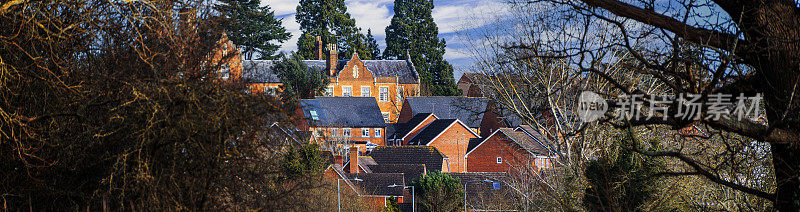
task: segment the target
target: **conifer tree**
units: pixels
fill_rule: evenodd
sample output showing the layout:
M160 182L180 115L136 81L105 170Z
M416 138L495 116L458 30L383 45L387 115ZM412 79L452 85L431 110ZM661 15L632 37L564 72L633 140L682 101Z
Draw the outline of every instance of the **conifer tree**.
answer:
M289 39L290 35L282 25L282 21L275 18L274 13L269 6L259 6L259 0L221 0L215 7L225 19L222 23L226 30L229 39L241 49L244 59L251 59L254 57L261 59L271 59L275 57L276 51L280 48L279 44Z
M443 58L446 44L444 40L438 38L438 28L432 17L432 10L434 7L432 0L395 0L394 15L389 26L386 29L386 38L387 46L383 53L383 59L407 59L406 53L410 54L412 62L421 76L421 80L429 95L440 96L446 96L459 95L460 93L455 84L453 77L453 67Z
M380 50L378 45L377 42L373 36L371 32L371 29L368 29L367 34L367 50L370 51L371 55L372 55L372 59L376 60L380 60L382 58L380 54Z
M321 36L323 43L336 43L338 46L338 58L350 58L353 53L358 53L359 57L363 59L372 58L371 52L366 49L366 38L355 24L355 20L350 15L347 10L344 0L300 0L297 10L296 19L303 33L301 37L298 41L298 54L306 59L316 59L314 54L316 50L316 36Z

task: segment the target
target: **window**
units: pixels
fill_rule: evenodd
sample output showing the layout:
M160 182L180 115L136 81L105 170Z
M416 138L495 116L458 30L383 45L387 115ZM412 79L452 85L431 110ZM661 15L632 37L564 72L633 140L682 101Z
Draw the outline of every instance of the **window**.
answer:
M361 97L369 97L371 96L370 91L370 86L362 86L361 89Z
M387 112L382 112L382 115L385 122L388 123L389 121L389 113Z
M334 92L334 87L332 86L328 86L325 90L325 91L324 95L327 96L333 96Z
M347 128L343 129L343 136L346 137L350 137L351 133L351 129Z
M264 93L268 95L277 95L278 88L275 86L265 86L264 89Z
M380 138L381 136L381 130L380 128L376 128L375 131L375 137Z
M370 137L369 129L368 128L364 128L363 130L362 128L362 137L368 138L369 137Z
M323 134L323 130L321 129L315 129L314 137L322 137Z
M499 164L503 163L502 162L502 157L497 157L496 159L496 163Z
M221 67L219 71L220 73L220 78L223 79L229 79L230 77L230 68L226 65L221 65Z
M354 65L352 69L353 69L353 78L358 78L359 76L359 67Z
M351 97L352 95L352 87L348 86L343 86L342 89L342 96L345 97Z
M388 93L389 88L387 87L379 87L379 101L384 102L390 101L389 100L389 91Z
M319 120L319 117L316 110L310 110L309 112L311 116L312 120Z
M335 129L331 129L331 135L329 136L334 137L338 136L338 130L334 128Z

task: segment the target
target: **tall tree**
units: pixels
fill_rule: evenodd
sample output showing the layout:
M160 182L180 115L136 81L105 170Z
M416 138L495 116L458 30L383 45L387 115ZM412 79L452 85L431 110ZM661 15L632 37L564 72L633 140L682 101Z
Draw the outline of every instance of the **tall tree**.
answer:
M329 82L329 78L320 72L314 71L308 71L309 67L302 62L303 58L297 54L294 53L288 56L282 55L281 54L279 62L274 65L274 69L284 85L284 89L282 96L285 102L293 101L297 98L304 99L312 98L321 92ZM290 106L294 104L286 104Z
M412 62L421 76L421 80L427 90L429 95L444 96L459 95L460 92L455 85L453 77L453 67L443 58L446 44L444 40L438 38L438 28L432 17L432 10L434 7L432 0L395 0L394 15L389 26L386 29L386 38L387 46L383 53L383 58L392 59L407 59L406 53L410 54Z
M461 186L461 182L457 179L449 175L437 171L426 175L425 177L414 182L413 185L417 190L418 204L422 206L427 211L457 211L464 208L464 192Z
M222 0L215 7L225 19L222 23L228 34L228 38L241 49L244 59L251 59L255 56L260 59L270 59L274 58L276 51L280 48L279 44L285 42L291 36L282 25L282 21L275 18L274 13L269 6L259 6L260 0Z
M367 44L367 50L371 52L372 58L372 59L376 60L380 60L382 58L380 54L380 50L378 45L377 42L373 36L371 32L371 29L368 29L367 34L366 40Z
M316 46L316 39L307 39L321 36L323 43L334 43L338 45L338 58L349 58L354 53L358 53L361 58L370 58L373 56L367 51L365 43L366 38L361 32L360 28L356 26L355 21L350 15L347 10L344 0L301 0L297 8L296 20L300 24L300 28L303 33L301 38L307 38L298 40L298 54L304 58L309 59L315 58Z

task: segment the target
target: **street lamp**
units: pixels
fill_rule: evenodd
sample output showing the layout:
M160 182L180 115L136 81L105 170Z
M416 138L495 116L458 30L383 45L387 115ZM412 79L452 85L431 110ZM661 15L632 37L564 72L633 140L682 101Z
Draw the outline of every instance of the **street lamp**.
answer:
M337 179L337 199L338 211L341 212L340 192L340 182L343 180L349 180L360 181L364 181L360 179L356 178L350 179Z
M471 182L486 182L493 183L495 182L487 179L483 179L485 180L469 181L465 182L464 185L464 202L465 212L467 211L467 184Z
M412 212L415 212L415 201L414 186L403 186L403 188L407 188L410 187L412 191ZM392 184L394 185L390 185L387 187L391 188L401 186L403 185Z

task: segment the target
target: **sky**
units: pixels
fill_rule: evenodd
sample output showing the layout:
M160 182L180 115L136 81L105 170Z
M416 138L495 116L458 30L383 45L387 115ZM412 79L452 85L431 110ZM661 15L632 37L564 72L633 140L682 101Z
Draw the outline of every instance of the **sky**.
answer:
M439 28L439 39L445 39L447 45L444 57L454 66L454 79L458 80L464 72L470 72L470 66L474 63L470 48L474 48L470 43L471 36L466 36L472 30L486 26L501 20L506 9L503 0L434 0L433 18ZM385 47L385 29L390 23L393 13L394 0L344 0L349 12L356 21L356 25L362 29L365 35L367 29L372 29L372 32L382 51ZM294 18L299 0L262 0L262 5L269 5L275 12L276 17L282 20L284 27L293 35L290 39L282 44L281 51L295 51L297 40L300 35L299 25Z

